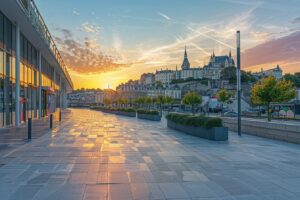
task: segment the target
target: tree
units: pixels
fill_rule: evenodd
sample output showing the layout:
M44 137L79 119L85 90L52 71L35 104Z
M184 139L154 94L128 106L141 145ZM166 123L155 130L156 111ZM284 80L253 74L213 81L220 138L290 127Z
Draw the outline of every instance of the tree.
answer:
M165 103L170 106L175 102L173 101L175 101L173 97L169 96L166 96L165 99Z
M221 71L221 72L220 76L222 80L229 80L230 83L232 83L236 82L236 68L234 67L227 67L225 68Z
M145 103L145 97L139 97L134 100L134 101L137 105L138 103L138 107L142 107L140 106Z
M286 80L287 80L291 81L294 85L295 87L300 88L300 74L296 73L294 75L290 74L285 74L283 78Z
M193 115L195 114L194 109L195 106L202 103L202 96L195 92L189 92L183 97L182 102L185 105L191 105L192 107L192 111Z
M160 111L162 115L162 107L164 103L165 105L165 97L161 95L158 95L156 98L156 104L159 105Z
M149 110L152 103L153 102L151 97L145 97L145 103L147 104L148 108Z
M231 96L231 95L227 90L223 89L221 90L217 93L218 101L222 102L222 116L223 114L223 104L228 102L230 100Z
M220 76L222 80L229 80L229 83L234 84L232 83L236 83L237 80L236 69L237 71L236 67L225 67L221 72ZM252 72L248 72L241 70L241 82L254 82L256 81L255 77L250 73Z
M267 108L268 121L271 121L271 118L270 103L275 102L280 103L289 101L294 98L295 98L296 94L296 91L291 81L284 80L276 80L276 78L272 76L263 79L252 86L251 91L251 102L255 105L265 105Z
M103 102L105 106L107 106L111 104L112 103L111 99L107 98L104 98Z

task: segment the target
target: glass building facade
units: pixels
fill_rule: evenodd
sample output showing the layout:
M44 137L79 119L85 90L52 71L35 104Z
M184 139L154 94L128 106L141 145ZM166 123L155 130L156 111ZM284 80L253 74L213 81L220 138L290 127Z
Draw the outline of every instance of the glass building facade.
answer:
M14 107L16 97L15 92L15 81L16 83L15 74L16 76L15 69L15 42L16 44L15 37L15 28L13 24L0 12L0 126L6 126L14 123L15 105Z
M57 108L63 107L65 94L67 89L67 84L71 88L73 88L72 82L60 56L53 41L50 40L47 51L52 52L44 56L40 49L38 50L36 46L26 36L16 23L9 19L3 12L4 7L0 6L0 127L12 126L24 122L29 118L38 118L46 116L50 113L56 112ZM31 1L22 0L17 2L20 6L20 2L28 8L30 5L35 6ZM43 42L45 38L41 37L38 39ZM52 61L49 61L49 55L52 55ZM55 61L56 65L52 63L54 59ZM29 11L31 16L32 11ZM15 123L17 119L19 122ZM44 28L48 31L47 27ZM19 55L18 59L15 58Z

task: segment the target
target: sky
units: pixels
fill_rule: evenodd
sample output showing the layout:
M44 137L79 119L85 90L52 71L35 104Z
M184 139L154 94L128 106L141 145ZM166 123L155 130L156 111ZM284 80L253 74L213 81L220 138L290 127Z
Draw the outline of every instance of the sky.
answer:
M236 31L241 30L242 69L249 71L257 71L262 68L267 69L279 64L285 73L293 73L300 70L300 0L165 0L53 0L35 0L38 7L47 24L67 66L73 82L76 88L115 88L118 84L133 79L138 79L142 73L151 72L162 69L174 69L181 66L185 47L186 46L190 62L192 67L202 67L207 64L213 51L218 55L224 55L232 51L232 55L236 56Z

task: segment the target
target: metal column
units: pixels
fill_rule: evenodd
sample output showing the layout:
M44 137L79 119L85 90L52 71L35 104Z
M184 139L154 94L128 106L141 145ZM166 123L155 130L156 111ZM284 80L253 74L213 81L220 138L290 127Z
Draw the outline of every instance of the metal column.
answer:
M41 58L42 58L40 50L38 53L38 62L39 78L38 76L39 81L37 82L39 82L38 91L38 96L39 102L38 106L39 110L39 118L41 118L42 114L42 69L41 71L42 67L41 65L42 63Z
M237 89L238 105L238 135L241 136L241 78L240 55L240 31L237 31L237 36L236 34L237 40Z
M15 96L16 94L15 101L15 123L18 128L20 125L20 29L19 24L16 24L16 52L15 57L16 55L15 63L16 61L15 65L16 69L15 73L16 81L16 87Z

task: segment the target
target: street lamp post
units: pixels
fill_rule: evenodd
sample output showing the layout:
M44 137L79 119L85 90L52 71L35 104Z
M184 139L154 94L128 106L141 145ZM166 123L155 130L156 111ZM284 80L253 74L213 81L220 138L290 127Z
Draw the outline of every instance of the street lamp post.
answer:
M238 105L238 135L241 136L241 78L240 61L240 31L237 31L237 36L236 34L237 40L237 89Z

